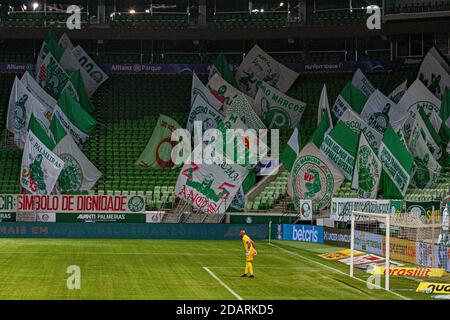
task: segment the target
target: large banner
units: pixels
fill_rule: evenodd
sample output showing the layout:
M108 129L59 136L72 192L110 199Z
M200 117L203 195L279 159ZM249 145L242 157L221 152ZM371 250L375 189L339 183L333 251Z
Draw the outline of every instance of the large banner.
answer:
M327 244L340 247L350 247L351 237L351 231L350 229L346 229L334 228L324 227L324 243Z
M295 128L296 125L300 120L306 108L306 103L292 98L266 83L262 82L260 85L255 98L255 110L257 114L265 123L270 128L278 129L281 128Z
M340 221L345 222L350 220L352 211L366 212L370 213L389 214L396 212L395 204L390 200L374 200L370 199L350 198L332 198L331 202L330 219L336 221Z
M141 213L145 211L145 197L140 195L124 196L100 195L54 195L6 194L0 194L0 212L49 212L72 213Z
M255 96L259 86L263 81L276 88L282 92L286 92L294 82L298 76L298 74L275 60L261 49L257 44L248 52L236 73L236 79L242 91L253 97Z

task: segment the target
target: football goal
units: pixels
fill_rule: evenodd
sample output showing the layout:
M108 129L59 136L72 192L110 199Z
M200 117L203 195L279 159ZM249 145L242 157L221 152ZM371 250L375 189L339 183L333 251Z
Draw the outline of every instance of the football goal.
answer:
M385 214L361 212L353 211L351 217L351 222L350 267L350 276L355 277L355 268L369 272L374 268L379 268L384 271L385 283L384 288L390 291L390 274L393 267L401 266L405 264L414 265L434 265L433 259L435 258L435 254L427 254L427 252L433 253L441 230L441 225L440 221L424 221L420 214L410 213ZM425 254L421 254L421 247L426 249ZM431 259L431 261L421 261L424 259ZM367 253L362 256L361 252Z

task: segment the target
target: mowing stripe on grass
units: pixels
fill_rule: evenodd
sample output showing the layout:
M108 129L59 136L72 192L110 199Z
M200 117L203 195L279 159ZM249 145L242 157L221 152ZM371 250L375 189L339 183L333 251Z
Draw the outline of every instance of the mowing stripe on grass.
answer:
M352 277L348 274L339 270L321 263L313 260L298 253L290 251L272 243L267 243L271 246L273 246L285 252L295 256L299 257L304 260L309 261L328 269L340 274L342 274L346 276L364 283L366 283L367 282L363 280L355 277ZM402 299L406 300L410 300L410 299L402 295L397 293L390 290L386 290L383 288L374 284L371 285L373 286L382 289L391 293Z
M239 300L245 300L240 296L233 290L229 287L218 277L207 267L203 267L204 270L206 271L216 280L226 289L234 296Z

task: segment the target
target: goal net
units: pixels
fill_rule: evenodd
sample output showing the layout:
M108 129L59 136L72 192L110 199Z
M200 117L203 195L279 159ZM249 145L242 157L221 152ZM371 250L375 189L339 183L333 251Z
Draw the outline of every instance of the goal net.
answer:
M367 273L372 274L374 269L383 271L376 284L381 288L384 279L384 289L391 290L391 277L389 269L392 273L392 268L403 266L407 267L424 266L430 267L436 265L435 261L436 257L435 253L442 227L441 221L424 221L420 214L408 213L399 213L390 215L373 213L358 212L354 211L351 216L351 255L349 261L351 276L368 277ZM411 284L407 285L403 282L414 280L414 276L395 281L401 288L412 288Z

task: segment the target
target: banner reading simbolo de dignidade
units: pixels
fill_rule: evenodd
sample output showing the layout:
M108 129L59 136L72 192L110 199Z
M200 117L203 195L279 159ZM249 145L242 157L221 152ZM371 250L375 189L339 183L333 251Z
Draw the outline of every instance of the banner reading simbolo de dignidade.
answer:
M31 212L35 211L40 212L62 212L73 213L77 212L116 213L141 213L145 211L145 197L140 195L123 196L105 195L55 195L7 194L0 194L0 212Z

